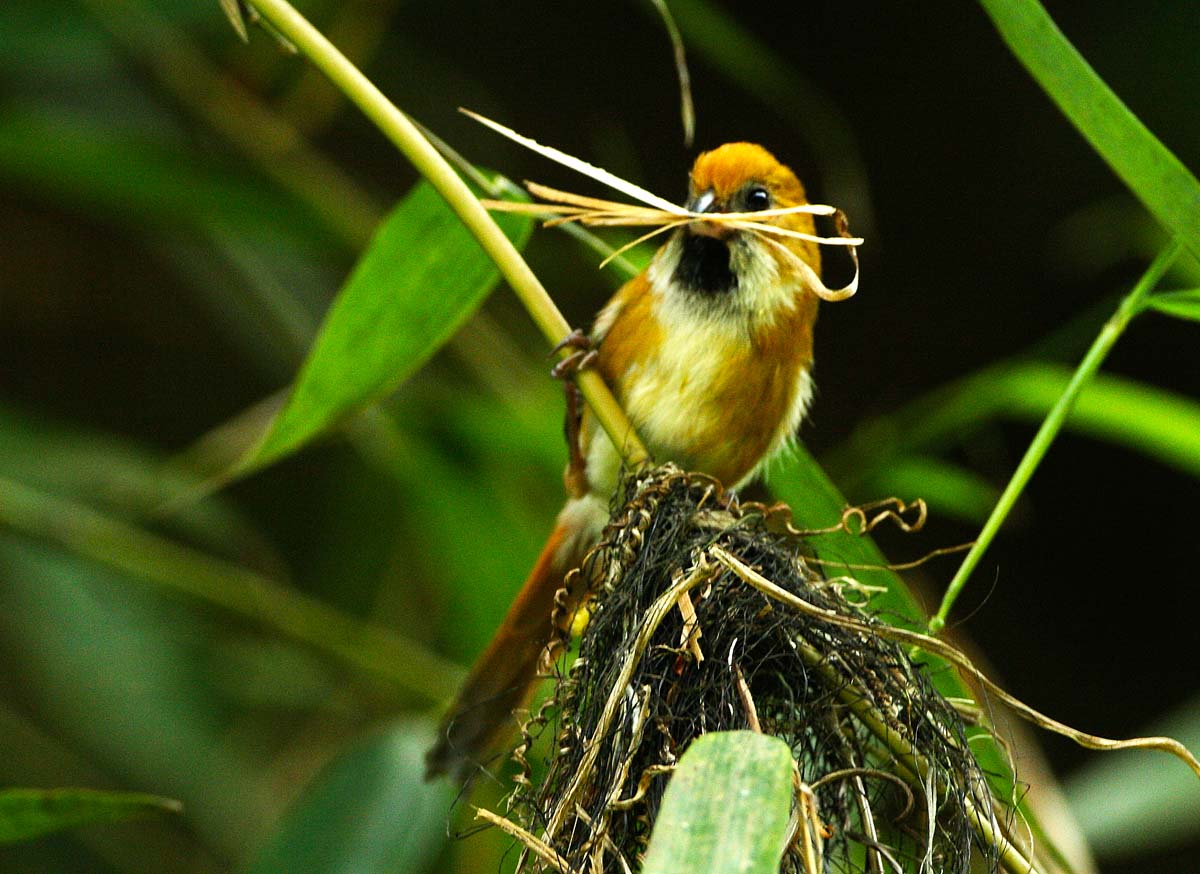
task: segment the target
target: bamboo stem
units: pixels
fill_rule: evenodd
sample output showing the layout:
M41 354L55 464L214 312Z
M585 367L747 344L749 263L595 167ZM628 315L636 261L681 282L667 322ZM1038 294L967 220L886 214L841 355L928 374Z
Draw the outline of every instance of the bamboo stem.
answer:
M555 345L570 334L571 328L531 269L461 178L404 114L286 0L250 0L262 16L332 81L378 128L399 149L440 194L488 254L549 342ZM600 423L628 464L635 466L648 459L648 454L619 405L597 372L584 370L576 376L581 391Z

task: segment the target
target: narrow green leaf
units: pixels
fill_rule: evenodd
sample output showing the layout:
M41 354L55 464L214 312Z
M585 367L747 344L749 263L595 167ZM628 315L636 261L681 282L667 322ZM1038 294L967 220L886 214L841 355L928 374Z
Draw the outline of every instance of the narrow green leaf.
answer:
M115 823L162 813L179 813L182 807L178 801L147 794L69 788L55 789L32 789L15 788L0 790L0 845L30 840L55 832L87 825Z
M1155 136L1115 94L1061 32L1037 0L979 0L1011 50L1084 137L1163 226L1178 236L1193 254L1200 256L1200 182Z
M833 476L857 494L884 469L908 454L939 452L960 445L987 423L1009 418L1040 423L1069 382L1072 370L1060 364L1028 360L1003 362L932 391L890 415L863 423L843 446L823 459ZM1066 430L1128 447L1200 478L1200 401L1126 378L1099 373L1081 394L1065 425Z
M62 500L0 477L0 527L52 542L98 566L108 567L127 575L128 580L149 583L164 591L180 593L265 624L284 635L314 647L348 665L386 679L433 700L443 700L460 680L458 669L413 640L363 622L257 572L189 548L138 527L100 514L77 502Z
M693 874L697 872L720 872L724 874L778 874L787 839L792 802L792 756L787 744L777 738L745 731L707 733L693 742L682 757L667 787L647 851L643 874Z
M81 113L58 108L27 109L19 106L0 110L0 176L45 197L98 215L103 220L149 225L158 230L190 225L207 229L217 226L276 247L283 243L306 252L327 246L330 239L306 207L259 178L206 154L190 152L188 144L149 126L139 130L105 124Z
M398 872L413 874L430 868L444 842L447 817L453 804L454 790L443 782L429 785L423 778L423 753L434 733L433 725L421 721L404 723L356 746L325 768L293 807L247 869L247 874L394 874Z
M872 596L871 608L885 613L890 622L915 630L924 630L925 613L898 575L887 568L888 561L870 537L837 531L814 536L811 541L820 558L827 562L825 569L828 574L850 573L865 584L886 589ZM795 524L804 529L824 529L837 524L849 503L805 448L799 444L789 460L768 479L772 492L791 507ZM957 682L957 678L945 672L938 672L941 677ZM964 694L962 685L956 685L954 694Z
M1200 321L1200 288L1162 293L1150 296L1145 302L1147 307L1177 318L1195 321Z
M1098 374L1081 394L1066 423L1067 429L1136 450L1196 477L1200 477L1200 403L1193 399L1135 381L1107 374ZM1072 373L1067 367L1032 362L1015 369L998 385L1003 414L1038 422L1061 393Z
M421 181L387 217L335 301L296 380L289 401L273 423L264 441L242 462L241 471L264 466L296 450L333 425L393 391L452 335L498 282L498 272L482 249L432 187ZM531 225L528 219L502 214L496 217L506 234L520 246L527 240Z
M1177 767L1178 763L1148 751L1136 750L1117 756L1094 756L1064 784L1064 791L1089 845L1101 860L1128 858L1133 855L1189 845L1200 831L1200 790L1193 775ZM1194 696L1170 713L1135 733L1141 735L1174 737L1193 750L1200 749L1200 696Z
M932 515L980 523L987 517L1000 493L998 488L972 471L936 458L925 456L907 456L882 467L860 490L861 496L865 498L893 495L905 500L920 498L925 500Z

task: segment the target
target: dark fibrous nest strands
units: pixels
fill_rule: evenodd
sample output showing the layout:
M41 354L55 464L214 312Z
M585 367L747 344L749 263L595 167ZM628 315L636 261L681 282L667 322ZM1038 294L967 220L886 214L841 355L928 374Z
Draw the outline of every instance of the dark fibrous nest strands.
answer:
M984 776L969 749L961 716L929 684L900 646L870 631L874 621L817 572L811 547L782 531L755 506L728 508L715 482L668 466L630 479L624 505L580 570L595 594L578 656L548 704L526 725L525 742L514 755L523 768L507 816L535 836L521 862L525 871L630 872L638 870L670 771L691 740L706 732L750 728L780 737L790 745L798 768L796 834L784 858L782 872L996 871L1001 853L995 836L1003 831ZM816 608L856 620L850 628L793 609L746 582L744 571L757 574ZM554 748L545 778L534 786L523 756L536 735L552 732Z

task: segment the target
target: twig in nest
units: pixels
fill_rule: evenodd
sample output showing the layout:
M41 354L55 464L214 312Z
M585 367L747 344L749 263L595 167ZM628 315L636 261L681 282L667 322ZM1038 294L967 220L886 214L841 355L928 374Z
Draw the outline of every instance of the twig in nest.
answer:
M891 522L904 533L914 533L922 529L929 515L925 500L919 497L910 503L893 496L858 505L849 506L843 509L841 517L836 524L824 528L810 529L797 529L788 522L786 526L791 534L804 537L842 532L855 536L871 533L884 522ZM777 504L765 509L772 515L790 510L786 504ZM915 518L910 521L904 517L915 514Z
M793 775L797 783L797 792L798 802L793 815L794 831L795 835L789 843L799 838L801 855L806 874L820 874L824 869L823 861L824 857L823 840L828 836L825 825L821 822L817 799L812 788L800 781L798 772Z
M761 734L762 728L752 695L739 666L734 662L733 667L738 692L745 710L748 724L751 731Z
M839 301L853 296L858 289L859 267L857 248L865 241L851 235L845 215L835 207L823 204L797 204L746 213L693 212L613 174L552 147L545 146L498 123L465 109L460 109L463 113L513 141L639 201L641 205L584 196L527 181L526 188L544 203L519 203L501 200L481 200L487 209L535 215L553 213L557 216L545 223L549 226L576 222L592 226L649 226L655 229L615 251L609 258L615 257L630 248L655 236L688 224L701 223L726 226L753 234L774 249L802 274L807 287L822 300ZM804 260L777 239L790 238L826 245L846 247L854 266L854 274L847 286L830 290ZM769 220L795 214L806 214L832 217L838 236L823 236L806 233L776 224Z
M684 591L677 604L683 620L683 626L680 637L680 645L691 652L697 664L704 662L704 656L699 643L702 632L698 624L695 608L689 593Z
M592 736L585 746L583 761L562 796L560 805L545 828L546 841L552 841L566 816L572 809L581 790L589 781L602 745L599 741L607 732L617 713L620 703L630 679L658 626L679 600L680 596L709 579L715 570L712 564L703 560L696 564L688 575L674 584L658 598L647 612L644 624L630 651L618 677L618 682L614 683Z
M791 540L755 511L698 509L709 496L705 480L668 468L636 474L625 504L585 563L584 578L595 580L593 620L580 643L580 655L555 692L562 707L555 754L539 787L518 786L512 809L541 827L536 833L577 871L622 874L608 837L631 862L643 852L666 782L654 780L702 732L748 727L752 721L744 692L749 691L758 728L787 742L820 812L819 828L808 805L802 838L800 818L782 870L786 874L825 869L886 874L894 858L918 860L926 854L923 822L900 821L895 813L911 809L910 796L925 789L925 774L936 772L938 830L934 855L940 872L965 874L973 847L994 863L1003 846L983 775L970 752L959 718L905 659L903 650L873 634L846 631L768 600L711 557L714 544L726 547L815 603L863 616L807 566ZM711 657L680 675L676 671L682 625L675 586L664 587L678 568L708 569L694 584L707 592L692 601ZM913 788L902 795L888 782L861 774L811 787L824 774L862 767L866 761L891 771ZM649 686L648 713L630 696ZM970 808L963 804L965 794L977 802Z
M476 819L484 820L516 838L537 856L562 874L572 874L570 867L564 859L544 842L525 829L509 820L483 808L476 808Z
M961 553L968 550L974 545L973 541L952 546L936 548L913 560L907 562L879 564L857 563L850 563L839 560L829 560L816 557L810 557L805 560L823 567L833 567L851 570L884 570L899 571L910 570L921 566L936 558L946 555ZM878 587L867 587L859 586L865 590Z

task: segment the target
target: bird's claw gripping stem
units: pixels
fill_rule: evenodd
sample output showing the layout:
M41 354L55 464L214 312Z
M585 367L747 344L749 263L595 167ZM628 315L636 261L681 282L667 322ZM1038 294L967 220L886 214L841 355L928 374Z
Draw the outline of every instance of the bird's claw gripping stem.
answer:
M555 379L566 380L592 365L596 360L598 353L592 340L577 327L553 348L551 356L567 348L575 350L555 364L551 370L551 374Z
M551 376L563 382L566 401L564 432L569 452L569 462L564 478L568 493L573 497L580 497L587 493L586 460L581 447L581 425L584 406L581 393L574 380L574 375L594 364L598 353L592 340L579 329L575 329L554 348L551 354L556 354L566 348L575 350L555 364L551 370Z

